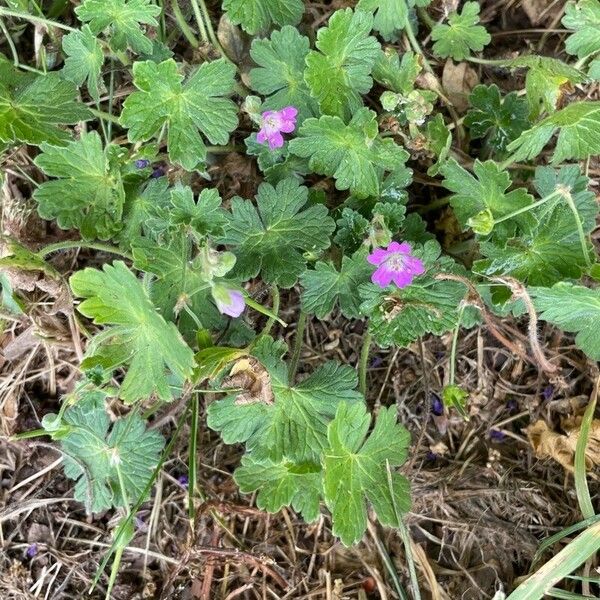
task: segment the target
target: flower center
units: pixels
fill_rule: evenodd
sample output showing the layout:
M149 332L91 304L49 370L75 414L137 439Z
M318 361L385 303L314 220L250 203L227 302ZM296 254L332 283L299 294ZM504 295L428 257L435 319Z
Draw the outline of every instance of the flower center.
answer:
M385 262L387 267L391 270L399 272L404 270L405 266L405 256L400 253L396 253L387 258Z

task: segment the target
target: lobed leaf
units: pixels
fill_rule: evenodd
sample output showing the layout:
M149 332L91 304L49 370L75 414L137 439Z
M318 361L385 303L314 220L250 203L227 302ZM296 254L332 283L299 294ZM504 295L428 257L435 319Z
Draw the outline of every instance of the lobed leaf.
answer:
M551 323L570 333L575 333L575 344L593 360L600 360L600 291L566 282L558 282L552 288L540 287L533 287L528 289L541 319Z
M361 284L367 282L372 270L366 259L365 253L359 251L353 257L343 256L339 272L331 263L317 262L314 270L308 270L301 276L300 283L304 289L301 296L302 308L310 314L314 314L320 319L324 319L333 309L339 303L341 313L347 318L358 318L360 314L360 297L357 290Z
M379 43L374 36L369 35L373 25L373 16L369 13L358 10L354 12L349 8L335 12L329 20L328 27L319 29L317 33L316 49L307 54L305 78L312 96L318 100L320 109L323 114L339 117L346 123L363 105L361 94L366 94L371 88L373 83L370 73L381 51Z
M146 398L154 393L162 400L167 401L173 399L168 377L170 373L183 380L191 378L194 363L192 350L186 345L174 324L168 323L157 312L142 284L122 261L117 261L111 265L105 264L102 271L87 267L71 276L70 283L74 295L85 299L77 309L99 325L110 325L102 333L95 336L89 344L86 357L108 369L127 364L128 368L120 389L120 396L127 404Z
M42 424L52 437L60 441L61 450L65 456L64 465L65 474L76 482L74 497L85 505L88 514L134 503L140 499L157 464L164 442L157 430L148 430L143 419L133 412L116 420L112 425L104 406L104 394L100 392L86 392L74 405L65 410L61 420L55 415L46 415Z
M70 142L65 146L56 146L44 143L40 146L42 151L33 162L48 176L58 178L43 183L34 191L34 197L38 203L38 212L42 218L50 220L55 219L60 227L64 229L77 228L85 239L99 238L106 240L111 238L121 229L125 192L120 171L112 157L117 150L116 146L110 145L104 148L97 131L81 134L80 140Z
M514 153L511 158L515 162L537 157L548 143L557 130L558 137L551 164L557 164L570 159L584 159L600 153L600 102L588 101L581 101L572 103L541 121L532 128L522 133L518 139L509 144L508 150Z
M104 55L102 47L99 41L92 32L88 25L84 25L80 31L74 31L63 37L62 42L63 50L66 56L62 73L64 77L79 86L86 82L89 94L95 101L99 102L100 93L105 90L104 84L101 78L101 71L104 61Z
M364 107L355 112L349 124L345 125L339 117L324 116L319 119L313 118L307 119L299 129L298 137L290 142L290 152L303 158L309 158L309 167L316 173L334 177L336 181L336 189L349 191L358 198L380 195L380 181L386 171L402 170L409 155L405 150L398 146L390 138L384 139L378 136L377 114Z
M218 242L231 246L238 259L231 276L246 280L261 275L264 281L288 288L293 286L306 268L306 259L302 252L316 253L325 249L330 245L330 236L336 226L324 205L316 205L305 208L308 198L308 190L293 179L285 179L274 187L267 183L260 184L256 198L257 208L250 201L235 197L231 203L231 210L225 232Z
M223 0L223 7L232 23L241 25L246 32L252 35L265 30L273 23L280 26L291 25L297 25L301 19L304 11L304 4L302 0Z
M131 94L125 101L120 119L121 124L128 129L128 139L132 142L146 141L158 135L166 127L169 158L186 169L191 171L201 162L205 160L207 151L200 132L204 134L212 144L227 144L230 134L237 125L237 105L227 97L233 92L235 81L235 67L224 59L204 63L183 83L184 78L178 71L177 63L172 58L158 64L151 61L137 62L133 65L134 85L140 90Z
M156 18L161 13L161 8L148 0L84 0L82 4L74 10L81 22L88 23L92 33L97 34L108 29L111 37L110 43L113 50L118 51L123 51L129 46L134 52L139 53L152 54L152 40L144 35L141 25L160 26Z
M478 2L467 2L463 5L461 13L453 12L448 18L448 24L437 24L432 28L431 37L434 41L433 50L436 55L445 58L449 57L456 61L464 60L474 51L480 51L491 41L491 37L484 27L479 24L479 18L480 6Z
M402 515L410 509L410 486L406 478L395 472L392 468L403 464L406 459L410 436L406 429L397 423L396 407L380 408L371 434L367 436L371 417L363 403L349 404L341 402L327 430L328 446L324 451L323 463L324 469L324 494L326 503L332 514L333 532L346 545L354 544L362 538L367 526L367 501L372 505L380 523L399 528Z
M62 129L61 125L73 124L91 119L92 115L85 105L76 102L77 88L75 84L60 77L59 73L49 73L44 76L35 76L29 73L25 74L17 70L0 54L0 144L14 144L21 142L38 146L43 143L57 145L66 143L71 137L71 133Z
M286 26L279 31L275 31L271 34L270 39L255 39L252 43L250 52L252 59L260 66L250 71L250 82L252 89L263 95L268 96L262 106L262 110L279 110L288 106L293 106L299 110L298 124L308 117L318 115L318 106L316 102L311 96L304 79L305 60L310 46L308 38L301 35L294 27Z

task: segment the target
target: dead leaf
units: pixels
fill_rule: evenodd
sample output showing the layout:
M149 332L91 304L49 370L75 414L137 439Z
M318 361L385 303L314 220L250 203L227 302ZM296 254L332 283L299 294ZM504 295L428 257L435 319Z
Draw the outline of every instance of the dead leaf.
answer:
M554 20L560 7L560 3L555 3L554 6L549 6L548 0L522 0L521 5L525 13L534 27L543 23L549 23Z
M266 368L255 358L250 356L237 361L231 370L230 375L223 380L222 388L241 388L245 390L237 395L235 402L240 405L261 402L265 404L273 404L274 400L270 375Z
M248 60L251 38L243 33L240 28L232 24L227 14L223 14L219 21L217 32L217 36L218 40L226 54L233 62L239 65Z
M545 421L540 420L527 428L526 433L537 458L552 458L558 462L568 471L572 473L574 469L574 460L577 442L581 431L581 417L573 417L562 420L561 425L566 434L558 433L550 429ZM600 420L596 419L591 424L586 451L586 467L590 469L600 464Z
M466 63L461 63L455 64L452 60L448 59L444 67L442 77L442 85L448 98L458 112L464 112L469 106L469 95L472 90L479 82L478 73Z

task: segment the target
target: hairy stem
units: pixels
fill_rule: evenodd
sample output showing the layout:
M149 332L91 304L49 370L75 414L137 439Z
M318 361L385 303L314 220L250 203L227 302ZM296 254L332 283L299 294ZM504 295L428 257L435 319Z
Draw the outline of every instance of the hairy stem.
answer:
M133 261L132 256L116 247L101 243L92 243L81 240L73 240L71 241L58 242L44 247L36 253L41 258L42 258L56 251L77 248L83 248L101 251L118 255Z
M272 297L272 308L271 310L274 315L278 316L280 304L280 293L276 284L271 287ZM270 316L261 334L262 335L268 335L272 328L276 319Z
M54 27L72 32L78 31L78 29L72 27L52 20L17 11L11 10L1 7L0 8L0 16L5 16L9 17L20 18L33 23L42 24L50 27Z
M288 373L288 381L291 386L295 378L301 353L305 329L307 321L307 313L303 310L301 310L298 320L297 325L292 355Z
M179 5L178 0L172 0L172 5L173 13L175 17L177 23L181 31L186 39L194 48L198 48L199 42L192 30L189 26L183 14Z
M366 399L367 383L367 370L370 348L372 341L372 334L368 330L364 337L360 355L359 370L359 390Z

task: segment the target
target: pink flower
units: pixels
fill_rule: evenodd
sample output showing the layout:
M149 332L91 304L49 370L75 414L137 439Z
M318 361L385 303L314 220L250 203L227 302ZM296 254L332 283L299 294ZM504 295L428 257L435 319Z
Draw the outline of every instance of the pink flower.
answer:
M272 150L283 146L284 140L281 133L288 133L293 132L296 126L296 118L299 110L292 106L288 106L279 111L267 111L262 114L262 121L261 128L257 134L257 141L260 143L268 142L269 148Z
M244 310L246 305L244 296L240 291L219 285L214 285L212 289L212 294L218 309L221 313L235 318L240 316Z
M410 285L415 277L424 273L425 269L422 261L418 258L411 255L412 247L407 243L391 242L386 249L380 248L375 249L367 258L368 262L378 267L373 274L371 278L372 282L383 288L388 286L392 281L400 288Z

